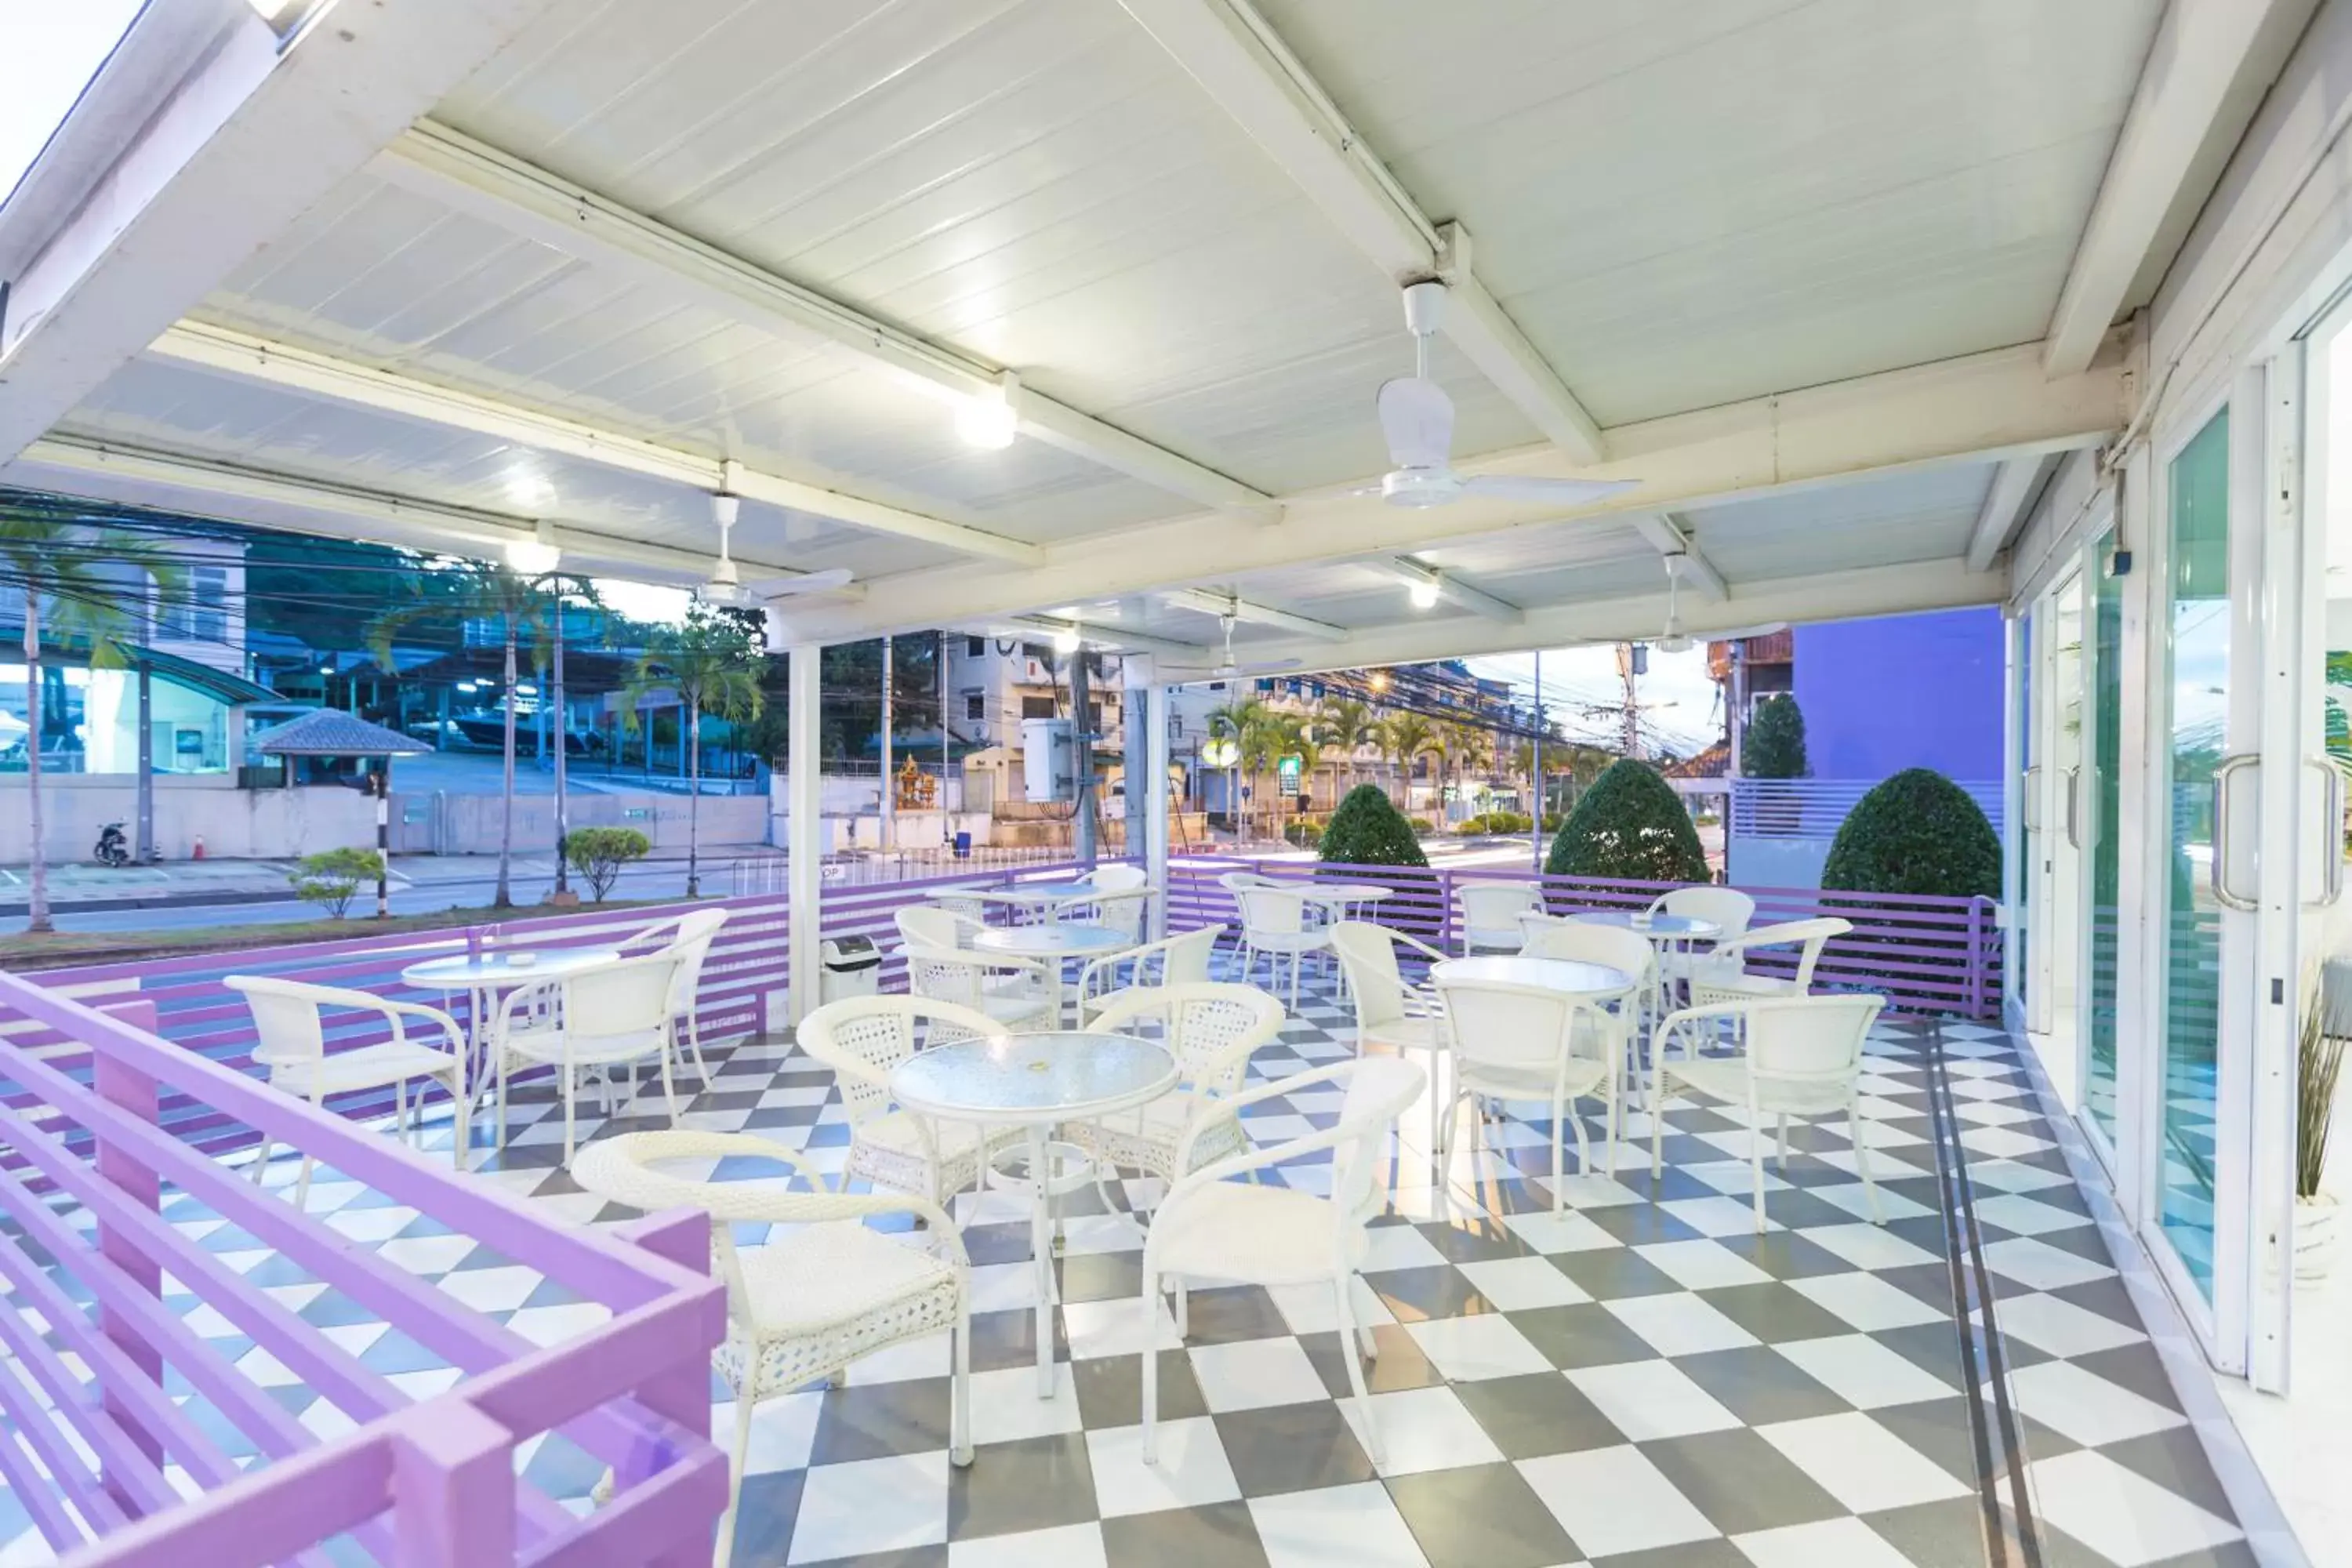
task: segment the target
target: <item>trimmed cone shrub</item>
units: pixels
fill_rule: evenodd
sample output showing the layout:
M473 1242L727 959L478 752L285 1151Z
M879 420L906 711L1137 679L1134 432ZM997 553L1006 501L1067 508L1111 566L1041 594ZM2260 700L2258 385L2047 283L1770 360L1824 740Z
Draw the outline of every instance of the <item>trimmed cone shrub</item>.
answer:
M1343 798L1326 824L1319 844L1319 858L1327 863L1425 867L1428 861L1417 840L1413 827L1377 785L1360 784Z
M1982 809L1956 783L1931 769L1915 768L1896 773L1871 789L1853 809L1836 835L1821 879L1823 890L2000 898L2001 847Z
M1610 766L1584 793L1554 839L1544 867L1547 874L1674 882L1706 882L1712 878L1687 808L1660 773L1642 762L1622 758Z
M1784 694L1765 699L1757 705L1743 739L1741 770L1745 776L1761 779L1799 779L1810 775L1803 717L1793 695Z

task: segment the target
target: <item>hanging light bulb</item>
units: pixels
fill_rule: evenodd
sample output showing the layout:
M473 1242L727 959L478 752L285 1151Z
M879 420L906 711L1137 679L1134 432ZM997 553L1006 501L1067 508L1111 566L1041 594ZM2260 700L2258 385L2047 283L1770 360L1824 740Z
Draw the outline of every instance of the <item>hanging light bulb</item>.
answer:
M1052 645L1057 652L1065 655L1077 653L1082 645L1081 634L1076 626L1066 626L1055 633Z
M1440 595L1438 586L1433 582L1417 581L1409 586L1410 601L1415 609L1425 611L1433 608L1439 601Z
M1003 373L995 387L958 402L954 423L960 437L970 446L983 449L1003 449L1011 446L1018 431L1017 393L1019 381L1013 372Z

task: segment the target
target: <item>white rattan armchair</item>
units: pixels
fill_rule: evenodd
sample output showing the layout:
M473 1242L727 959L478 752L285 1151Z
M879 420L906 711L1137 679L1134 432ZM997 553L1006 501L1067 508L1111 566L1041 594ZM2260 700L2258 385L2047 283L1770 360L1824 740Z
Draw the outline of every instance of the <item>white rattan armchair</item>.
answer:
M1852 931L1852 922L1835 916L1752 928L1745 935L1721 943L1689 967L1690 1005L1701 1006L1769 996L1803 995L1810 992L1812 977L1828 941ZM1790 946L1800 948L1794 974L1783 976L1748 973L1744 966L1748 954L1760 950Z
M467 1089L467 1051L462 1032L448 1013L423 1005L389 1001L373 994L275 977L232 975L222 983L243 994L256 1022L255 1064L268 1068L271 1087L320 1105L330 1095L391 1086L394 1089L395 1134L407 1128L421 1138L423 1088L411 1103L405 1087L410 1079L442 1082L450 1091L454 1111L453 1162L463 1170L468 1150L470 1104ZM324 1011L374 1013L390 1027L389 1039L330 1054L325 1049ZM314 1159L305 1153L297 1184L296 1206L305 1207ZM427 1022L441 1038L430 1043L410 1037L404 1020ZM261 1181L274 1145L266 1133L252 1168L255 1182Z
M803 1159L772 1142L748 1134L656 1131L627 1134L598 1142L583 1153L573 1173L580 1186L606 1199L649 1211L691 1206L711 1215L712 1261L728 1291L729 1332L713 1363L737 1401L728 1509L720 1522L714 1565L722 1568L729 1561L754 1411L760 1401L840 1373L859 1359L898 1343L953 1332L950 1458L957 1466L970 1464L970 1265L957 1230L939 1206L916 1195L834 1193ZM662 1160L773 1159L810 1184L810 1193L778 1191L767 1184L691 1181L653 1169ZM908 1215L927 1226L924 1247L867 1227L866 1218ZM765 1223L778 1227L760 1247L739 1248L730 1233L735 1223Z
M1721 942L1738 939L1746 932L1754 916L1755 901L1750 895L1727 886L1696 885L1674 889L1653 900L1649 913L1675 915L1707 921L1719 928L1720 935L1706 942L1682 942L1669 946L1658 955L1661 981L1670 989L1675 982L1685 982L1716 957Z
M1021 1142L1025 1134L1018 1128L988 1130L963 1123L941 1123L897 1106L890 1092L890 1072L922 1047L999 1031L999 1024L972 1009L920 996L887 994L847 998L818 1007L798 1025L795 1038L803 1052L835 1072L852 1135L843 1171L844 1180L860 1179L948 1206L957 1192L977 1185L984 1160L1001 1147Z
M680 960L671 984L671 1005L675 1022L683 1025L683 1035L699 1082L706 1089L710 1088L711 1077L700 1049L698 1014L701 973L719 932L730 917L724 908L698 910L645 929L626 940L621 950L625 953L637 950L667 952Z
M1542 889L1533 883L1508 881L1465 881L1456 886L1455 900L1461 925L1463 952L1469 955L1483 949L1517 952L1524 941L1517 923L1522 912L1542 912L1544 906Z
M672 1070L675 1034L672 983L682 959L668 949L573 972L512 991L495 1016L491 1045L499 1118L499 1147L505 1147L509 1074L519 1068L552 1067L564 1110L564 1165L570 1166L576 1144L576 1105L583 1074L593 1071L601 1076L608 1114L613 1109L614 1068L650 1058L658 1064L664 1095L673 1125L679 1114Z
M992 1031L1015 1031L1053 1027L1058 1021L1060 979L1057 962L1033 960L909 942L901 948L912 994L984 1016ZM934 1033L931 1043L944 1043L950 1035Z
M1399 963L1398 949L1407 948L1431 962L1441 962L1447 956L1439 950L1393 928L1366 921L1341 921L1331 927L1331 936L1355 1013L1357 1056L1364 1056L1367 1047L1383 1047L1399 1053L1428 1056L1433 1084L1435 1061L1446 1047L1442 1005L1433 990L1407 984ZM1433 1159L1439 1145L1439 1096L1431 1093L1429 1146Z
M1879 994L1850 994L1761 998L1684 1009L1662 1020L1656 1035L1656 1091L1651 1105L1653 1179L1661 1175L1665 1106L1678 1086L1745 1108L1748 1115L1755 1227L1761 1234L1768 1224L1762 1161L1765 1118L1777 1118L1777 1163L1786 1166L1789 1116L1815 1117L1843 1110L1856 1169L1874 1223L1884 1223L1869 1165L1860 1106L1860 1079L1864 1043L1885 1002ZM1724 1023L1732 1023L1743 1049L1737 1054L1698 1055L1695 1047L1718 1044ZM1678 1058L1671 1049L1678 1039L1685 1048Z
M1128 991L1210 980L1214 944L1227 928L1213 924L1090 961L1080 972L1076 997L1081 1024L1087 1024L1093 1012Z
M1242 981L1248 982L1259 955L1267 957L1269 984L1278 977L1282 957L1290 959L1289 1004L1297 1005L1301 962L1306 954L1328 949L1329 927L1323 923L1323 907L1304 891L1271 885L1238 886L1233 890L1242 916Z
M1255 986L1214 981L1128 991L1101 1010L1088 1027L1096 1031L1131 1034L1156 1039L1175 1058L1181 1076L1178 1089L1133 1110L1095 1121L1069 1123L1063 1133L1102 1165L1141 1171L1171 1182L1192 1167L1179 1161L1189 1131L1211 1105L1240 1091L1252 1053L1278 1037L1285 1015L1279 1000ZM1192 1164L1225 1157L1246 1144L1246 1137L1238 1122L1221 1121L1222 1131L1199 1140L1192 1154Z
M1474 1102L1474 1127L1483 1126L1482 1106L1486 1101L1536 1100L1549 1104L1551 1121L1553 1211L1565 1211L1563 1129L1573 1130L1581 1173L1591 1173L1591 1155L1581 1120L1574 1114L1574 1100L1590 1096L1604 1102L1610 1170L1613 1174L1620 1111L1624 1035L1610 1015L1590 999L1543 987L1491 981L1439 981L1435 985L1444 1005L1456 1084L1442 1121L1441 1176L1449 1170L1456 1109L1465 1098Z
M1352 1297L1355 1279L1368 1250L1367 1225L1386 1205L1379 1167L1397 1119L1424 1089L1427 1079L1420 1066L1399 1058L1367 1058L1283 1079L1216 1103L1195 1123L1177 1158L1191 1172L1174 1184L1154 1220L1144 1248L1140 1296L1147 1323L1154 1320L1162 1280L1177 1282L1179 1339L1186 1332L1183 1284L1189 1278L1269 1286L1328 1283L1336 1293L1340 1342L1360 1417L1365 1448L1377 1465L1383 1454L1356 1346L1348 1342L1360 1333L1362 1354L1378 1353L1370 1330L1358 1328ZM1250 1103L1323 1085L1346 1086L1337 1125L1285 1143L1252 1148L1202 1165L1198 1152L1227 1135ZM1332 1191L1327 1199L1296 1188L1237 1183L1232 1179L1328 1149L1333 1152ZM1143 1354L1141 1372L1141 1458L1155 1464L1159 1342L1153 1334Z

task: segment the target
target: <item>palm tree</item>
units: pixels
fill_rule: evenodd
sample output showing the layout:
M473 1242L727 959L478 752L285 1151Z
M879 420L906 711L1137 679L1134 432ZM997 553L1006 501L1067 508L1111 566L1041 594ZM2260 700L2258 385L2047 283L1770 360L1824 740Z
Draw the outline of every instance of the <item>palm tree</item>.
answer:
M1459 721L1448 721L1444 727L1448 768L1456 784L1456 795L1466 803L1468 776L1471 772L1491 762L1494 737L1491 732L1474 725Z
M23 593L27 734L26 742L30 849L28 931L45 933L54 931L48 902L42 794L42 655L44 645L84 653L93 668L121 668L133 661L125 644L144 630L145 578L152 580L158 595L184 592L182 570L141 537L92 522L86 510L60 499L27 496L0 505L0 582ZM123 570L139 575L125 583Z
M502 641L502 787L501 821L494 908L511 906L510 874L516 770L518 654L522 638L530 637L535 669L544 663L544 648L551 633L554 602L541 579L527 576L504 564L465 561L440 566L418 576L419 590L441 590L422 601L378 615L365 633L372 659L384 673L396 675L393 647L396 633L414 621L433 617L483 618L497 622Z
M739 620L712 613L698 605L689 607L683 626L658 627L636 665L623 696L624 721L634 728L638 703L656 691L673 692L688 715L685 740L690 760L689 852L686 896L698 898L698 809L700 770L700 724L705 712L736 724L756 721L765 704L761 683L767 660L752 632Z
M1424 754L1444 755L1443 738L1436 725L1423 716L1407 711L1391 716L1383 721L1383 743L1390 756L1399 763L1403 784L1404 805L1410 806L1410 783L1414 763Z
M1355 783L1357 753L1362 747L1380 744L1380 724L1370 705L1353 699L1339 698L1324 703L1315 718L1315 739L1323 752L1339 753L1333 763L1333 795L1335 803L1342 793L1339 787L1339 759L1346 761L1350 786Z
M1264 731L1273 713L1262 699L1253 696L1239 698L1211 710L1206 718L1211 737L1234 740L1242 758L1237 766L1247 770L1253 753L1252 736ZM1242 826L1241 804L1237 797L1229 803L1237 836ZM1249 773L1254 791L1256 779L1254 772Z

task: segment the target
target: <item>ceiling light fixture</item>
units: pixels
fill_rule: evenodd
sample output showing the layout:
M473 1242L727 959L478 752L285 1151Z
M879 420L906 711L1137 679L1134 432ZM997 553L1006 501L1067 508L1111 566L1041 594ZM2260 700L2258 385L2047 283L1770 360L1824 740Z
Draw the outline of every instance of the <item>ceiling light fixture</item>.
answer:
M1073 624L1056 630L1053 637L1053 646L1056 652L1066 655L1076 653L1082 647L1082 637L1079 628Z
M554 536L551 523L543 519L535 523L533 538L510 540L505 547L506 559L509 566L519 573L535 577L553 571L560 563L562 554Z
M1414 582L1408 587L1411 604L1417 609L1425 611L1433 608L1438 604L1440 597L1439 587L1434 582Z
M959 401L954 420L957 433L965 443L978 448L992 450L1007 448L1016 437L1019 422L1017 404L1019 386L1017 375L1010 370L1002 374L996 386Z

